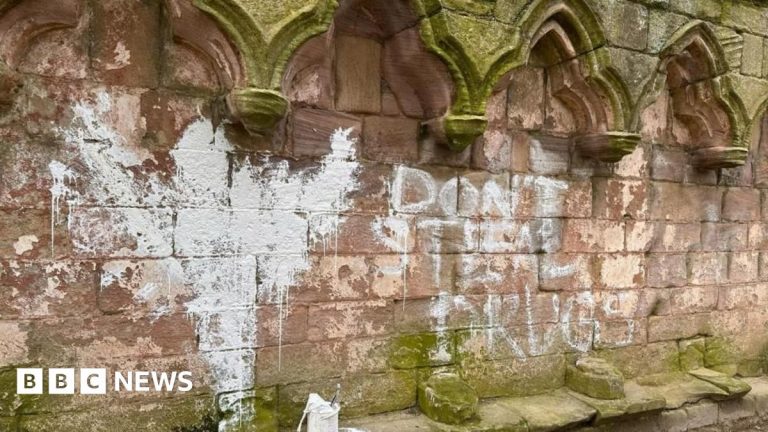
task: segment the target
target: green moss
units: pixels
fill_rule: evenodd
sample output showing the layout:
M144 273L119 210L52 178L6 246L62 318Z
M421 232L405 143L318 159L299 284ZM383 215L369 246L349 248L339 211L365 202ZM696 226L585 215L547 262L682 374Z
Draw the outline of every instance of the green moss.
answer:
M0 416L13 416L19 414L23 414L43 412L52 412L69 409L71 398L46 395L17 395L16 388L16 370L13 368L0 369Z
M680 341L679 345L680 347L680 368L684 371L692 370L704 367L705 340L704 337L690 340Z
M10 417L16 415L16 407L18 399L16 392L15 372L11 369L0 369L0 417L6 416Z
M412 369L422 367L426 367L439 366L453 363L455 355L455 336L453 332L447 332L445 333L426 333L407 335L401 335L393 342L389 358L389 362L390 366L396 369Z
M565 376L565 361L563 355L554 355L520 359L508 359L493 361L482 361L461 369L461 376L469 385L473 387L481 398L505 396L526 396L544 393L564 386Z
M484 116L476 116L468 115L460 116L450 115L445 120L445 130L446 134L449 139L449 146L456 151L462 151L475 142L476 139L484 133L488 122Z
M257 135L262 135L269 132L284 115L287 112L288 102L283 95L276 91L253 88L235 89L230 96L230 108L235 116L241 121L248 132Z
M418 396L418 403L422 412L430 418L436 421L448 424L461 424L477 416L478 396L472 387L455 374L435 374L419 385Z
M603 359L595 358L584 358L576 362L576 366L568 365L566 376L566 385L571 389L575 391L597 399L619 399L624 398L624 384L623 377L618 370Z
M0 417L0 431L16 431L18 427L18 421L16 418L8 417L9 418L4 417Z
M739 351L730 341L723 337L710 337L706 339L706 344L704 356L704 363L706 367L732 376L736 374L740 361L741 355Z
M276 388L268 389L256 389L253 402L254 410L254 417L252 422L256 431L270 432L277 431L278 426L277 411L277 407L278 401Z
M219 421L216 416L210 415L202 420L201 422L194 426L188 426L178 427L172 430L174 432L218 432L218 425Z
M221 420L228 425L226 428L227 432L249 432L253 431L266 432L274 432L278 431L277 408L278 395L275 387L257 389L239 393L231 393L219 395L218 405L221 412ZM240 421L246 417L249 421Z
M442 0L442 2L446 8L453 9L469 13L473 15L489 15L493 13L495 6L496 0Z

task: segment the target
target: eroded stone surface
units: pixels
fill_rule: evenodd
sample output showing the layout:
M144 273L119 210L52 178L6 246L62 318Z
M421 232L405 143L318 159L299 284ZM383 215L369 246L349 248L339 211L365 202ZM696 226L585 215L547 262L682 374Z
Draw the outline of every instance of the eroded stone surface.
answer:
M433 375L419 386L418 400L421 411L431 419L445 424L459 424L465 422L475 416L477 412L478 397L474 390L456 374L441 373Z
M593 398L602 399L619 399L624 398L624 381L620 371L603 359L599 358L586 357L577 360L575 366L568 365L566 379L566 384L570 389Z

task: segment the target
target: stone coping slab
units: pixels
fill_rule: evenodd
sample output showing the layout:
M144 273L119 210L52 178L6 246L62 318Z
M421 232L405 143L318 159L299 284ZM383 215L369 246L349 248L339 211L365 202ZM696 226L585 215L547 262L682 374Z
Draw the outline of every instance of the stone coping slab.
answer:
M650 375L625 383L625 398L617 400L596 399L564 388L541 395L490 399L481 401L478 408L479 418L460 425L449 425L436 422L415 410L403 411L344 421L341 431L350 432L397 432L416 431L439 432L546 432L570 429L582 425L593 424L597 425L631 416L676 409L707 399L719 400L736 399L745 395L768 408L768 377L736 379L710 369L697 369L691 373L679 372Z

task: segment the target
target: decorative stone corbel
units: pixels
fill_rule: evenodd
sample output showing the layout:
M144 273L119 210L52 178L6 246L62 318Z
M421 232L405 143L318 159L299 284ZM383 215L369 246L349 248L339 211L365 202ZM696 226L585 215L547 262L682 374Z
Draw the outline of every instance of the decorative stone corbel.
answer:
M575 141L576 148L580 155L584 157L604 162L613 163L620 161L623 157L632 153L636 148L640 140L640 134L621 132L606 132L604 133L588 135L577 137Z
M708 169L731 168L741 166L745 164L749 154L748 149L741 147L731 147L719 146L715 147L701 148L693 151L692 154L691 164L697 168L706 170Z
M312 37L328 30L334 12L338 5L337 0L303 0L302 5L282 0L267 0L255 3L238 0L194 0L194 5L214 17L239 49L245 71L245 79L235 83L227 98L226 106L231 119L242 124L249 133L256 135L267 135L285 115L289 105L287 98L282 94L281 84L283 72L294 51L302 44Z
M449 115L444 118L444 128L448 146L452 149L458 152L462 151L471 145L477 138L483 134L487 126L488 122L486 116L472 115Z
M428 50L434 53L445 63L453 78L455 89L455 98L449 114L442 118L442 124L433 128L441 131L448 147L457 152L463 151L475 141L485 130L487 123L485 112L487 100L499 78L512 67L505 66L513 49L518 46L519 34L515 27L487 17L479 17L457 11L443 6L444 1L424 0L412 0L416 13L423 17L420 30L422 39Z
M267 90L251 87L246 88L234 88L226 98L228 111L230 118L241 123L250 134L260 136L269 133L285 115L288 109L289 102L279 91Z

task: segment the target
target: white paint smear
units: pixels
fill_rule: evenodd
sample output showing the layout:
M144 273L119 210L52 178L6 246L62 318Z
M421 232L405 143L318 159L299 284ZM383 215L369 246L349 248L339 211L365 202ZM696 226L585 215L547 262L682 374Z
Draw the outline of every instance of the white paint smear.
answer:
M34 245L39 242L38 236L32 235L25 235L20 237L19 237L17 241L13 243L14 250L17 255L22 255L25 253L34 249Z
M184 309L195 322L203 358L208 363L216 393L228 393L228 410L237 412L237 418L221 422L222 432L236 427L255 413L242 406L234 410L254 384L257 312L255 299L279 304L280 326L287 312L289 288L297 282L297 277L309 268L306 217L296 212L326 216L332 223L318 227L312 238L336 238L339 227L339 213L351 208L346 196L357 187L356 141L351 138L352 129L335 131L329 138L332 150L317 166L292 172L286 161L267 157L247 161L232 172L232 188L227 188L228 154L233 148L221 129L215 131L209 119L193 121L171 153L177 169L170 181L141 168L146 161L154 162L152 154L134 144L130 125L142 122L128 114L116 121L128 96L113 96L101 90L91 101L79 101L72 108L74 116L71 126L58 130L68 145L76 151L81 169L75 170L58 161L51 161L52 228L63 221L61 206L87 203L109 208L109 233L96 230L105 214L98 207L79 211L75 217L68 215L70 234L80 255L163 258L175 252L169 248L176 243L175 253L191 257L181 261L182 282L193 291ZM134 293L135 303L150 305L155 316L172 312L177 276L169 272L147 271ZM121 280L126 261L108 267L101 280L102 288ZM180 208L174 228L157 217L167 214L157 206L173 203ZM72 188L77 178L82 180L81 193ZM127 61L127 52L120 52L118 58ZM139 179L134 171L145 173Z

